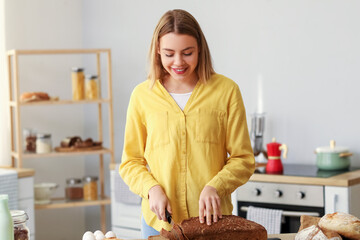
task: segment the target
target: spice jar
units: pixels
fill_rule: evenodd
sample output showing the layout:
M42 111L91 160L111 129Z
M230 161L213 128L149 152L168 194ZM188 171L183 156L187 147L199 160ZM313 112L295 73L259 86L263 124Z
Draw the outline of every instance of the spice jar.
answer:
M67 179L66 181L67 187L66 185L65 191L66 199L69 200L82 200L83 198L83 189L82 180L78 178L69 178L71 179Z
M36 145L36 153L49 153L52 151L52 147L51 134L47 134L39 133L37 134Z
M30 129L24 129L23 132L24 147L24 151L27 152L35 153L36 151L36 141L37 137L36 136L36 132L34 130Z
M97 200L98 196L97 189L97 183L98 177L94 176L87 176L83 178L84 183L83 187L84 193L84 200Z
M99 93L98 83L98 79L97 75L86 75L85 93L86 99L92 100L97 99L98 99Z
M73 100L82 100L85 98L84 83L84 70L83 68L79 68L76 67L72 68L72 96Z
M25 211L19 210L13 210L11 211L10 212L13 220L14 230L14 240L29 240L30 238L30 233L29 229L26 224L26 221L29 219L28 216Z

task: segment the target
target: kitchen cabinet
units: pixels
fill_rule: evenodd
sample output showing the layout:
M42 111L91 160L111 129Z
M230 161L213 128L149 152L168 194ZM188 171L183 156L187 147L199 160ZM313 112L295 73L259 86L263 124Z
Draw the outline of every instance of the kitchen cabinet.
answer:
M115 183L115 175L119 174L114 164L110 173L111 181L110 180L111 188L111 211L112 229L116 234L118 238L125 239L141 239L141 206L138 204L125 204L121 202L116 201L115 194L116 189L114 187Z
M11 147L12 167L19 168L23 168L23 161L32 158L43 158L45 162L47 158L56 157L95 155L99 156L99 180L100 192L98 200L92 201L87 201L67 202L64 198L58 199L53 199L51 204L34 205L36 210L45 209L66 208L92 206L99 206L101 210L101 230L106 233L106 225L105 206L111 203L110 197L105 196L104 189L104 154L109 154L111 163L114 163L113 122L112 89L111 58L111 49L59 49L57 50L11 50L7 52L8 63L10 99L9 103L11 122ZM34 153L28 153L23 151L23 146L21 108L25 108L33 106L50 106L55 108L63 105L74 106L80 104L85 106L93 105L97 106L97 120L98 135L96 140L103 142L103 107L108 107L109 146L96 150L61 152L51 151L53 152L40 154ZM28 102L24 102L20 101L20 86L21 82L19 78L19 58L23 56L41 56L45 58L50 55L58 56L63 55L70 57L84 54L94 56L96 63L97 73L99 84L99 98L94 100L77 100L65 99L55 100ZM101 68L101 56L105 55L107 63L107 69L106 78L102 79ZM101 97L101 89L102 83L106 83L107 89L106 97ZM42 74L40 70L38 74ZM25 199L29 199L28 195ZM100 81L105 80L105 82Z

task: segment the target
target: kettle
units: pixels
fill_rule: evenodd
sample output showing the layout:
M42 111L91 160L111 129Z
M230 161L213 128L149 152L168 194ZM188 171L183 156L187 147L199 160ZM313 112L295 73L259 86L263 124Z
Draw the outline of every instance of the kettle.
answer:
M287 158L287 154L288 148L286 144L281 144L277 142L275 138L273 138L271 143L268 143L267 145L268 161L265 169L266 173L273 174L282 174L283 172L283 166L281 160L281 150L284 150L283 154L283 158Z

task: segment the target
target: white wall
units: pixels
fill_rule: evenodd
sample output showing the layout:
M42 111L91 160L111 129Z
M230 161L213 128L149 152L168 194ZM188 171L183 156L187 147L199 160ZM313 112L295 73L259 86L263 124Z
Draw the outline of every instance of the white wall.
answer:
M146 57L153 30L158 20L165 11L176 8L182 8L193 14L201 25L209 43L216 71L234 79L240 86L246 106L248 118L252 112L256 111L257 101L257 76L262 73L264 89L264 109L267 114L265 142L270 142L272 137L276 137L279 142L289 144L288 163L300 163L315 164L315 147L328 145L331 139L335 139L338 145L349 147L355 154L352 158L353 165L360 166L360 148L358 144L360 112L358 106L359 101L360 75L359 67L360 61L360 2L353 0L348 1L334 0L302 1L272 0L242 1L234 0L170 1L166 0L148 1L143 0L123 1L106 0L102 1L91 0L84 3L84 18L86 22L84 30L85 45L91 47L99 45L113 49L113 59L115 127L116 158L120 162L127 103L132 89L146 77Z
M37 49L82 48L82 1L59 0L55 1L41 0L25 1L17 0L5 1L5 28L6 50L13 49ZM71 80L70 73L71 67L83 64L80 56L73 57L59 55L55 56L19 56L19 67L20 93L27 91L46 91L52 96L59 96L68 100L71 96ZM74 134L83 135L84 128L83 124L84 114L82 106L46 106L42 107L25 107L21 108L22 127L34 128L40 132L51 132L54 146L58 145L64 137ZM56 240L65 239L79 239L85 230L84 208L72 208L56 210L36 210L36 240L44 240L50 238ZM54 158L24 159L24 167L34 168L36 172L35 183L44 182L55 182L60 185L54 197L64 197L65 179L71 177L81 177L85 175L83 158L73 157L67 158Z

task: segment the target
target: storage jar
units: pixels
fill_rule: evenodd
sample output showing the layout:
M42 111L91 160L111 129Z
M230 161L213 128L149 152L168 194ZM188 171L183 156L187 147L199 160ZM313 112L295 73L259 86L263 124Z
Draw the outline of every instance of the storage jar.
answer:
M84 200L97 200L98 196L97 183L98 177L94 176L87 176L83 178L84 184L83 188L84 190Z
M51 134L38 133L37 135L36 142L36 153L49 153L52 151L52 147Z
M82 200L83 198L83 187L82 180L78 178L71 178L66 180L66 187L65 191L66 199L70 201L75 200Z
M97 75L86 75L86 80L85 91L86 99L91 100L99 99L98 98L99 94L98 79Z
M82 68L75 67L73 68L72 69L72 96L73 100L82 100L85 98L84 79L84 69Z
M29 219L28 216L25 211L19 210L13 210L12 209L11 214L13 220L14 228L14 240L29 240L30 238L30 233L29 229L26 224L26 221Z
M25 152L35 153L36 151L36 141L37 137L36 136L36 132L32 129L24 129L23 132L24 149L24 153Z

